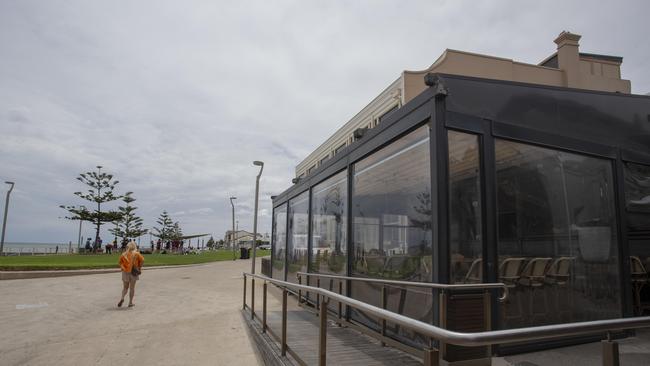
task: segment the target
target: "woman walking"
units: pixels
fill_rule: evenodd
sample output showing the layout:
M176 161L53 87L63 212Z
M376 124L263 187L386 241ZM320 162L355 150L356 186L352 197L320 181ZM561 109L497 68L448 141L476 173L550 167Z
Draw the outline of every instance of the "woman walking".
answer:
M137 250L135 242L131 241L127 245L125 250L120 257L119 262L121 268L121 272L123 285L122 295L120 300L117 305L118 307L122 307L127 291L129 292L129 307L133 307L135 305L133 301L134 299L136 282L139 278L144 260L144 258Z

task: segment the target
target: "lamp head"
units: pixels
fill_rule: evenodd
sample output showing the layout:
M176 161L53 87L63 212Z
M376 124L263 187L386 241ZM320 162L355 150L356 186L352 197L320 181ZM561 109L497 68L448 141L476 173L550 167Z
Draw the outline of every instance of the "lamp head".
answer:
M237 197L231 197L228 199L232 200L237 199Z
M5 181L6 184L14 185L15 183L11 181Z
M260 161L255 161L252 163L256 166L264 166L264 162Z

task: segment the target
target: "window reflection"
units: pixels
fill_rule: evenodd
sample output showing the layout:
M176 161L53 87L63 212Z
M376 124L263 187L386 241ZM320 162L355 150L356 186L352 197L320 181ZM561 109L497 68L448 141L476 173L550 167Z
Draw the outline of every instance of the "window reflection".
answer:
M635 315L650 314L650 280L648 271L650 271L650 167L632 163L625 163L625 189L627 216L627 233L630 250L630 258L629 258L633 296L632 301Z
M496 139L496 174L497 178L499 281L506 283L511 289L510 302L505 305L502 319L506 327L511 327L612 318L620 316L619 292L620 284L616 257L618 249L612 180L611 161Z
M308 254L308 230L309 208L309 191L306 191L289 201L289 234L287 238L287 249L288 253L287 264L287 281L293 282L297 282L297 272L306 272L307 268Z
M347 171L344 171L313 187L312 192L312 250L311 271L318 273L328 273L346 275L347 269Z
M353 274L359 276L417 281L431 281L431 209L429 139L428 126L423 126L355 164L352 201L354 254L353 263ZM428 322L432 319L431 310L431 292L413 289L408 291L389 290L389 309ZM352 286L352 297L379 306L380 287L353 281ZM354 312L355 319L374 327L374 319L359 312ZM403 338L415 340L417 335L395 328L391 330Z
M275 208L273 224L272 228L273 236L272 271L272 277L283 280L285 279L286 240L287 208L286 204Z
M448 131L449 159L449 185L450 265L450 283L471 283L482 282L482 257L480 189L479 152L478 137L474 135L452 131Z

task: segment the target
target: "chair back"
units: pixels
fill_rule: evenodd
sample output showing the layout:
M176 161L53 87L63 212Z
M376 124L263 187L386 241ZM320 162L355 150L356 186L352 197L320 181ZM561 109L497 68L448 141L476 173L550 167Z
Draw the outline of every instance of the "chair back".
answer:
M548 264L551 262L552 258L533 258L525 267L522 272L522 277L537 278L544 278Z
M639 257L635 256L630 256L630 265L631 275L642 276L647 274L647 272Z
M482 283L482 277L483 273L482 268L482 258L477 258L471 264L465 277L464 283Z
M521 273L521 268L526 259L525 258L521 258L511 257L513 258L508 258L503 261L499 267L499 277L505 279L510 279L514 280L520 277Z
M560 257L555 259L551 265L548 269L546 275L556 277L569 277L570 273L571 265L574 258L572 257Z

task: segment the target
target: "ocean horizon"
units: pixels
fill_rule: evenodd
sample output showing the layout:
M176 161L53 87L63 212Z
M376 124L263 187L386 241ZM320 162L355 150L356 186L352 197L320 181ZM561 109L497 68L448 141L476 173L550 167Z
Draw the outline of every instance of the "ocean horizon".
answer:
M19 253L23 252L28 253L32 252L35 253L52 253L56 252L56 248L58 245L60 253L65 252L69 249L69 243L57 242L4 242L4 252L7 253L11 252L15 253ZM74 251L77 247L77 242L72 242L72 247Z

